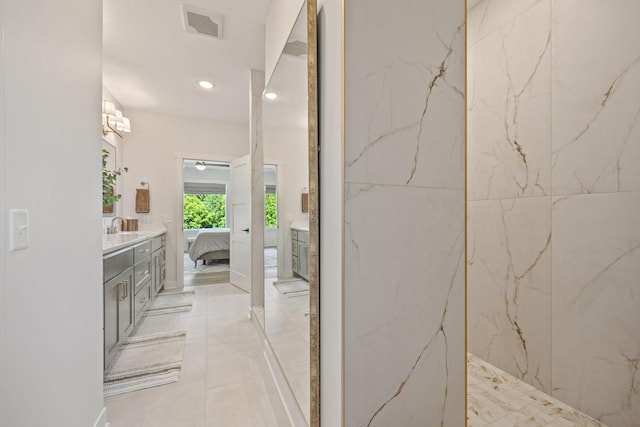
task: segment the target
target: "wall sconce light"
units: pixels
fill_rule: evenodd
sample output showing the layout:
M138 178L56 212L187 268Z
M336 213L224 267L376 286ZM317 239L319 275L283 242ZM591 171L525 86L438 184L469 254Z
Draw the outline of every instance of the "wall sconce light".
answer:
M195 166L196 169L200 171L202 171L206 169L206 163L203 161L196 161Z
M131 132L130 120L122 115L122 111L116 109L114 103L109 101L103 101L102 112L102 132L105 136L112 132L123 138L123 133L127 133Z

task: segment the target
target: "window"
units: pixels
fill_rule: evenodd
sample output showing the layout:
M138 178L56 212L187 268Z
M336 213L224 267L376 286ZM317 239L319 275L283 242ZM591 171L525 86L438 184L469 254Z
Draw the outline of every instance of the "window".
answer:
M184 229L219 228L226 228L226 185L222 184L213 184L189 183L185 182L184 187L184 199L183 203L184 209Z
M277 227L277 210L276 189L276 185L265 185L265 227Z

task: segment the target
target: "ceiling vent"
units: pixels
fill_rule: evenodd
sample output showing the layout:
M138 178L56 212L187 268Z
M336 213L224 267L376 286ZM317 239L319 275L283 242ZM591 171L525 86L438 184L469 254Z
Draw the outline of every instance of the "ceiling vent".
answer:
M298 40L289 40L284 47L283 52L285 54L297 57L303 57L307 55L307 46L306 42Z
M183 4L182 7L184 27L187 32L215 38L221 40L223 37L223 32L224 16L218 13L186 4Z

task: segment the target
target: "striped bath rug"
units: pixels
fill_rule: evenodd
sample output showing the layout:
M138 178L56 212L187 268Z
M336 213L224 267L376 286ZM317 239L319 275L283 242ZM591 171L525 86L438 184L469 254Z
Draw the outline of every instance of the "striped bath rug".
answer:
M186 339L186 330L174 332L131 337L124 342L118 352L111 367L104 375L104 396L107 397L175 382L179 379Z
M195 291L185 291L181 292L169 292L157 294L152 304L145 312L146 315L156 315L180 312L190 311L192 307L194 299Z

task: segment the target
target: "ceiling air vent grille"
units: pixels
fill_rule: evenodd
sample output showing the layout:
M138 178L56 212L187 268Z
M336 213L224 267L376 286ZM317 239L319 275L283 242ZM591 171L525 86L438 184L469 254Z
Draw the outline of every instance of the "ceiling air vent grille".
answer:
M283 49L283 53L286 54L297 57L302 57L307 55L307 45L305 42L298 40L294 40L292 41L288 41Z
M223 30L224 18L222 14L185 4L183 4L182 7L184 27L187 32L193 33L215 38L221 40L223 37Z

